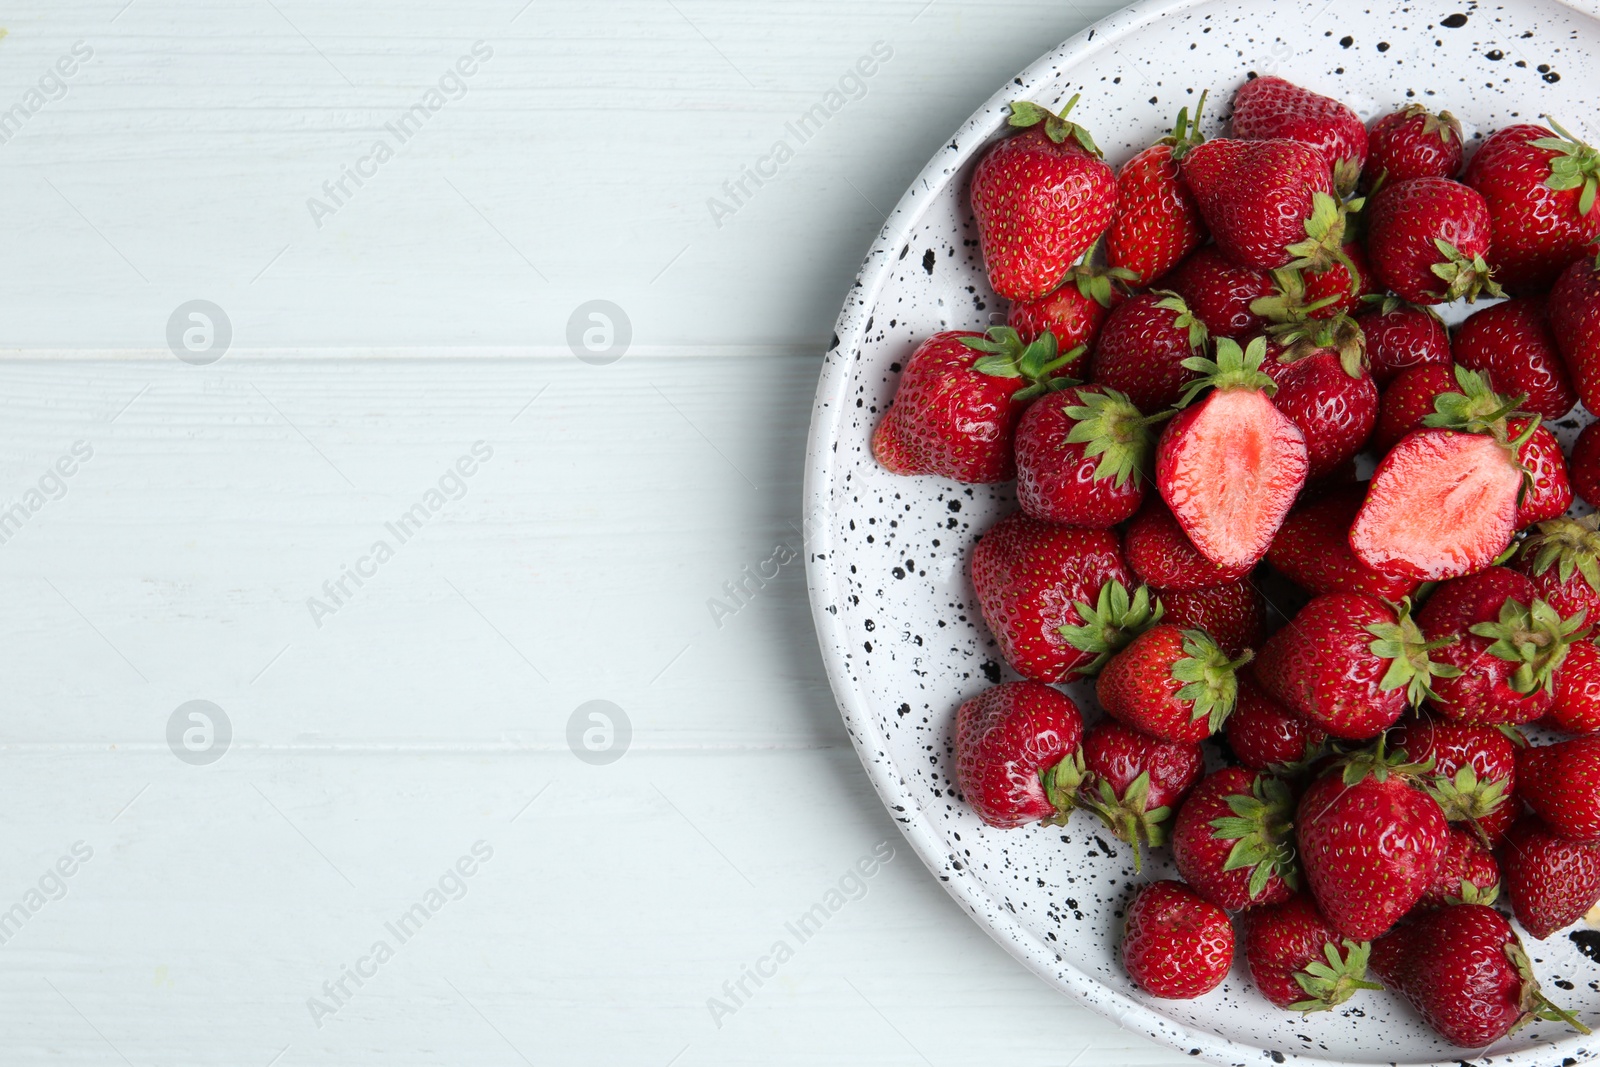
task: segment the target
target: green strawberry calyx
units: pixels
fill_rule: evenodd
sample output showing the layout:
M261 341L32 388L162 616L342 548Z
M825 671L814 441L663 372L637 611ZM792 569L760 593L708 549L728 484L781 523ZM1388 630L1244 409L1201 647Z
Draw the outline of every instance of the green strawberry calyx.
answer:
M1448 905L1466 904L1478 904L1491 907L1498 899L1500 886L1498 881L1485 888L1463 877L1459 884L1457 894L1448 894L1443 898Z
M1217 732L1234 709L1238 693L1237 671L1254 659L1254 653L1247 648L1239 658L1231 660L1205 631L1191 629L1182 631L1183 656L1177 659L1170 668L1170 676L1175 681L1184 683L1175 694L1179 700L1189 702L1192 708L1191 721L1208 720L1208 728L1213 735Z
M1369 941L1357 942L1347 938L1340 943L1324 942L1323 953L1325 961L1314 959L1293 976L1307 998L1289 1005L1289 1009L1306 1013L1330 1009L1346 1001L1357 991L1363 989L1383 989L1381 985L1366 979L1371 946Z
M1433 775L1423 779L1422 786L1438 803L1449 821L1468 822L1480 836L1484 836L1478 824L1501 807L1508 798L1508 780L1495 778L1480 779L1471 763L1459 767L1453 776Z
M1058 114L1041 105L1027 101L1014 101L1009 105L1011 113L1008 122L1011 127L1030 128L1042 123L1047 137L1055 144L1063 144L1069 139L1074 141L1083 149L1099 159L1102 153L1087 130L1066 118L1082 94L1074 94Z
M1558 136L1541 138L1531 141L1530 145L1555 153L1550 160L1550 174L1545 183L1552 190L1563 191L1582 187L1578 208L1579 216L1587 216L1594 207L1597 189L1600 184L1600 152L1573 136L1549 115L1544 116Z
M1271 272L1275 291L1274 295L1259 297L1251 302L1250 309L1253 314L1276 323L1297 323L1312 317L1314 313L1337 302L1340 297L1331 295L1310 303L1305 300L1306 292L1303 271L1289 267L1280 267Z
M1516 450L1531 437L1539 424L1539 419L1533 418L1515 441L1509 439L1511 418L1524 414L1519 409L1527 398L1523 395L1508 399L1494 392L1484 376L1457 364L1453 372L1461 392L1447 391L1435 397L1434 411L1423 418L1423 426L1454 430L1459 432L1489 435L1516 454Z
M1166 843L1172 810L1166 806L1147 809L1150 786L1150 772L1144 771L1130 783L1119 799L1108 780L1097 778L1095 792L1085 790L1078 802L1080 806L1098 816L1114 836L1133 847L1135 873L1142 871L1141 843L1158 848Z
M1589 628L1584 625L1586 612L1581 611L1564 620L1552 606L1536 597L1529 606L1509 598L1502 604L1497 621L1474 624L1468 629L1473 635L1494 639L1486 652L1516 666L1508 682L1512 689L1523 694L1553 690L1555 673L1565 659L1571 644L1587 635Z
M1504 954L1516 969L1521 980L1520 1006L1523 1014L1509 1032L1514 1032L1535 1019L1565 1023L1583 1034L1590 1034L1591 1030L1571 1012L1553 1003L1542 992L1524 948L1514 934L1504 947Z
M1437 236L1432 243L1443 258L1430 266L1429 271L1445 283L1445 289L1431 294L1447 304L1461 298L1473 303L1479 296L1502 297L1506 294L1493 278L1493 271L1480 253L1469 258L1453 244Z
M1054 765L1038 772L1047 799L1057 814L1042 821L1049 825L1065 825L1070 814L1077 806L1077 794L1087 773L1081 747Z
M1361 298L1362 302L1375 310L1376 315L1385 316L1403 308L1407 308L1424 313L1442 323L1437 311L1433 306L1416 304L1392 293L1364 294Z
M1155 437L1151 427L1170 417L1171 410L1145 417L1124 393L1107 388L1101 388L1094 391L1080 391L1078 404L1065 408L1065 414L1075 422L1066 439L1068 443L1085 444L1084 454L1086 458L1101 457L1093 475L1095 481L1113 479L1113 484L1120 489L1132 478L1137 486L1148 473L1155 446Z
M1404 108L1402 113L1406 119L1423 117L1423 136L1436 135L1447 146L1453 141L1459 144L1462 140L1461 124L1453 114L1446 110L1436 114L1428 110L1425 105L1414 103Z
M1424 699L1435 696L1430 684L1432 679L1458 677L1461 673L1460 669L1450 665L1433 662L1429 655L1432 651L1454 644L1458 639L1455 635L1431 641L1427 641L1411 616L1409 599L1403 599L1397 607L1396 622L1371 623L1366 629L1375 639L1367 646L1375 656L1391 661L1378 686L1385 693L1404 685L1408 703L1417 707Z
M1267 327L1267 332L1284 349L1278 357L1280 363L1292 363L1322 351L1331 351L1338 355L1342 369L1352 378L1361 378L1366 365L1366 336L1357 321L1342 312L1327 318L1313 318L1298 322L1286 322Z
M1076 601L1073 607L1083 622L1079 625L1064 625L1058 631L1071 646L1081 651L1095 653L1095 659L1076 672L1082 676L1096 675L1111 657L1134 639L1160 622L1165 609L1158 599L1153 599L1147 586L1141 585L1132 593L1119 581L1112 579L1101 586L1094 605Z
M1181 108L1177 116L1172 132L1158 143L1172 146L1170 158L1173 163L1177 163L1193 148L1204 142L1205 138L1200 131L1200 118L1205 105L1209 90L1203 90L1195 106L1192 120L1187 107Z
M1544 574L1553 566L1557 568L1557 576L1562 583L1568 582L1575 573L1580 574L1591 590L1600 593L1600 512L1576 519L1565 516L1539 523L1521 546L1522 559L1529 562L1531 574L1535 576Z
M1173 328L1179 330L1186 330L1189 347L1193 350L1203 351L1209 337L1209 331L1203 322L1195 315L1181 296L1168 290L1157 290L1161 298L1154 307L1175 312Z
M1352 295L1359 291L1360 273L1344 249L1350 214L1361 210L1365 200L1359 199L1343 202L1326 193L1313 193L1313 211L1304 224L1306 240L1287 246L1286 251L1294 258L1285 266L1320 273L1337 263L1343 266L1349 275Z
M1085 298L1094 300L1103 307L1110 308L1115 301L1118 289L1125 283L1133 284L1139 281L1138 273L1128 268L1103 265L1096 260L1104 239L1103 235L1093 243L1076 264L1069 268L1063 277L1061 286L1072 283Z
M1248 887L1249 899L1255 901L1260 897L1275 874L1292 890L1299 888L1299 873L1292 836L1295 801L1288 784L1276 776L1262 774L1256 776L1251 793L1232 795L1224 799L1232 814L1211 820L1212 835L1215 840L1234 842L1223 868L1224 872L1249 868L1251 872Z
M973 362L973 369L984 374L997 377L1026 379L1029 384L1012 395L1018 401L1029 399L1047 392L1080 384L1077 380L1062 376L1056 376L1056 372L1082 356L1086 350L1082 345L1064 354L1058 354L1056 337L1049 331L1044 331L1031 343L1023 342L1017 330L1009 326L993 326L981 337L964 337L960 339L966 347L983 354Z
M1253 338L1243 350L1232 338L1219 337L1216 341L1214 359L1203 356L1192 356L1183 360L1181 366L1200 375L1188 385L1179 401L1178 407L1188 406L1204 389L1257 389L1270 396L1276 393L1277 385L1261 368L1267 354L1267 340L1263 337Z
M1375 744L1345 755L1342 768L1342 781L1347 786L1354 786L1370 776L1380 783L1393 776L1411 779L1423 778L1434 769L1436 760L1431 756L1425 761L1420 763L1409 760L1404 749L1398 749L1391 752L1386 749L1387 731L1379 735Z

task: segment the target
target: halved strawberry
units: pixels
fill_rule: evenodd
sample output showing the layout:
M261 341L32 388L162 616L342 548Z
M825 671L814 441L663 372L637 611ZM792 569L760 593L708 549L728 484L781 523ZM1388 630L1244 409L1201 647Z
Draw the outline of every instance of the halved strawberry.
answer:
M1221 566L1205 558L1189 539L1167 507L1157 498L1148 498L1128 528L1126 538L1126 557L1129 566L1139 579L1163 594L1174 591L1193 591L1210 588L1240 580L1249 573L1250 567Z
M1384 574L1364 564L1349 548L1348 531L1365 498L1365 487L1360 484L1333 490L1292 510L1273 540L1266 559L1280 573L1313 594L1340 592L1365 593L1393 603L1413 594L1420 583L1415 579Z
M956 715L956 777L963 796L986 824L1006 828L1042 821L1062 825L1075 805L1075 795L1085 770L1080 747L1083 731L1082 717L1074 703L1058 690L1038 682L1024 681L996 685L963 704Z

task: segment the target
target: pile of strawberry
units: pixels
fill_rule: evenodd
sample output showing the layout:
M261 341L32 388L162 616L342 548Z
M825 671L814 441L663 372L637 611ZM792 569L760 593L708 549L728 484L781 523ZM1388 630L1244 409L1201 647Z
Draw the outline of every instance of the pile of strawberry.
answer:
M1600 506L1600 422L1583 430L1570 459L1545 424L1583 405L1600 415L1600 154L1556 126L1514 125L1487 136L1467 163L1457 120L1412 104L1366 127L1348 107L1273 77L1254 77L1235 93L1230 137L1202 139L1197 113L1114 173L1082 126L1031 102L1011 105L1012 135L987 149L971 178L971 200L991 287L1011 303L1006 327L936 334L916 349L872 441L876 458L891 472L989 484L1015 480L1020 509L984 533L970 569L983 619L1021 680L995 686L958 709L955 776L967 803L993 827L1063 822L1079 808L1134 848L1169 845L1181 878L1140 885L1128 909L1121 954L1132 979L1156 997L1193 998L1218 986L1231 966L1238 937L1256 987L1274 1004L1300 1012L1331 1008L1365 988L1397 991L1450 1043L1478 1048L1537 1018L1583 1024L1544 998L1508 912L1536 940L1574 923L1600 901L1600 646L1600 531L1595 520L1566 517L1575 495ZM1090 676L1104 716L1090 726L1059 684ZM1447 330L1434 307L1502 295ZM1532 723L1574 737L1534 746L1518 727Z

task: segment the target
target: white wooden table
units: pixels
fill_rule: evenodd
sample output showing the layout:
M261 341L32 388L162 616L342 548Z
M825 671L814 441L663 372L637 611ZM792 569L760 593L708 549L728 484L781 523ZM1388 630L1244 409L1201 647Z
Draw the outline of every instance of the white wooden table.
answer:
M1 13L0 166L8 224L0 248L6 352L0 366L0 843L0 1063L169 1064L869 1063L1174 1064L1187 1061L1068 1003L1013 962L946 897L883 812L840 726L814 641L799 558L800 471L813 385L837 308L881 217L945 135L1014 71L1119 3L1090 0L809 0L805 2L468 0L19 0ZM612 301L632 328L626 356L604 366L574 358L568 320L589 300ZM569 746L569 719L591 700L620 707L632 730L622 759L586 763ZM232 337L192 333L182 361L169 348L168 319L194 299L220 307ZM803 142L787 128L876 48L871 77L845 78L839 109ZM788 926L833 891L840 907L802 941ZM221 710L197 720L174 748L168 724L196 699ZM736 602L726 590L771 559L778 575Z

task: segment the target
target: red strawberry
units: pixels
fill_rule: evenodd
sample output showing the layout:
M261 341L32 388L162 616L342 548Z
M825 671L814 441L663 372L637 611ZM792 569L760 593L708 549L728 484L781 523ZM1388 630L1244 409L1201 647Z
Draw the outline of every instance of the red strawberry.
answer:
M1493 856L1472 833L1459 827L1450 827L1433 879L1415 906L1419 911L1465 903L1494 904L1498 896L1501 879L1500 869Z
M1082 716L1075 704L1058 690L1034 681L1019 681L995 686L963 704L956 715L956 779L963 795L982 820L992 826L1008 828L1039 821L1064 824L1084 772L1080 747L1083 730Z
M1600 734L1600 648L1590 639L1573 643L1566 658L1556 673L1554 698L1549 709L1549 723L1558 729L1573 734Z
M1039 519L1071 526L1107 528L1130 518L1138 509L1145 495L1145 479L1152 468L1154 441L1150 423L1123 394L1092 384L1053 393L1030 406L1016 427L1015 440L1018 501L1025 513Z
M971 200L988 278L995 293L1012 300L1036 300L1055 289L1073 264L1108 229L1115 210L1117 190L1114 175L1086 130L1064 118L1079 98L1074 95L1059 116L1038 105L1021 101L1012 103L1009 124L1024 131L995 144L981 157L971 181Z
M1531 936L1542 941L1555 932L1573 924L1600 901L1600 845L1573 842L1560 837L1530 815L1518 820L1500 849L1502 877L1518 921Z
M1515 798L1515 743L1497 726L1436 721L1422 718L1403 720L1385 739L1390 751L1403 752L1409 762L1430 768L1420 780L1450 820L1467 822L1480 830L1491 843L1499 839L1515 818L1520 807Z
M1553 334L1545 320L1542 298L1516 298L1476 311L1457 328L1452 343L1453 360L1460 365L1483 373L1497 392L1507 395L1524 395L1520 409L1553 420L1563 418L1578 400Z
M1168 423L1157 445L1155 485L1190 540L1204 557L1226 568L1248 568L1260 561L1307 478L1306 440L1290 419L1275 407L1269 397L1276 387L1260 367L1266 351L1265 340L1257 339L1244 351L1230 338L1217 341L1215 361L1194 357L1186 365L1203 375L1186 391L1185 404L1208 386L1212 389L1201 401L1189 405Z
M1578 496L1591 507L1600 507L1600 430L1595 429L1600 423L1590 423L1581 431L1573 447L1570 468L1571 481Z
M1059 376L1080 378L1085 376L1088 364L1088 347L1095 343L1111 308L1120 303L1125 295L1112 283L1120 278L1110 271L1081 263L1070 269L1060 288L1036 300L1011 302L1006 323L1016 330L1024 342L1031 343L1046 332L1053 333L1060 350L1075 350L1084 346L1084 353L1060 369Z
M1420 365L1436 364L1448 367L1452 358L1449 334L1442 322L1431 308L1405 303L1392 296L1374 302L1369 309L1355 318L1363 334L1370 373L1378 386L1386 386L1401 372Z
M1580 399L1591 414L1600 412L1600 266L1587 257L1576 260L1560 274L1550 292L1546 305L1548 321Z
M1216 733L1232 710L1237 694L1236 670L1253 656L1248 652L1232 662L1206 633L1161 623L1142 633L1112 657L1100 672L1095 693L1104 710L1117 720L1161 741L1197 742Z
M1363 593L1393 602L1414 593L1419 583L1409 578L1386 575L1365 565L1351 551L1348 541L1348 530L1365 497L1365 487L1357 485L1329 491L1325 496L1294 508L1274 538L1266 559L1277 571L1314 595L1341 592Z
M1263 635L1265 601L1248 579L1243 579L1229 584L1190 591L1163 591L1159 598L1165 609L1164 622L1182 629L1200 630L1209 635L1229 657L1237 657L1247 650L1259 646Z
M1517 451L1517 460L1527 473L1525 489L1517 510L1515 525L1519 530L1564 515L1572 505L1574 494L1565 456L1555 435L1535 418L1512 418L1507 421L1508 436L1523 441Z
M1234 930L1225 912L1194 894L1189 888L1176 881L1167 880L1148 884L1141 889L1128 910L1122 946L1124 964L1134 981L1152 995L1167 999L1192 999L1220 986L1231 966L1234 948Z
M1159 741L1108 717L1088 729L1082 743L1087 776L1080 791L1079 805L1097 814L1118 838L1133 846L1135 871L1141 867L1141 841L1157 847L1166 841L1171 818L1203 771L1203 755L1198 744Z
M1365 980L1370 946L1343 938L1325 921L1308 895L1296 894L1282 903L1251 911L1246 922L1245 952L1250 974L1259 992L1276 1006L1302 1012L1326 1010L1343 1003L1359 989L1382 989L1379 984Z
M1276 291L1273 273L1234 266L1214 245L1206 245L1195 251L1164 279L1166 288L1181 296L1196 318L1202 322L1211 335L1238 339L1259 332L1268 321L1252 311L1252 305L1259 299L1272 297Z
M1463 159L1463 140L1459 121L1446 110L1435 115L1420 104L1412 104L1376 120L1370 131L1367 173L1373 176L1374 182L1395 183L1419 177L1453 178L1459 173Z
M1294 803L1289 787L1281 778L1237 768L1224 768L1200 780L1178 813L1172 836L1173 858L1180 874L1199 897L1230 911L1287 900L1299 883L1291 832Z
M965 331L939 333L922 342L912 355L898 385L893 403L874 432L871 445L876 459L891 472L904 475L935 474L968 483L999 483L1013 478L1012 435L1028 400L1051 388L1046 384L1073 356L1058 359L1054 338L1047 333L1031 345L1024 345L1014 331L999 326L985 336Z
M1472 301L1481 293L1493 296L1501 295L1484 258L1490 247L1490 214L1480 195L1470 187L1444 178L1418 178L1383 186L1367 204L1368 251L1377 280L1402 298L1417 304L1447 303L1462 298Z
M1205 558L1188 538L1170 511L1157 499L1149 499L1133 519L1127 531L1126 556L1129 566L1141 580L1164 594L1176 591L1187 592L1210 588L1240 580L1249 573L1250 567L1222 567Z
M1262 367L1278 386L1272 402L1295 424L1305 438L1308 464L1307 479L1313 481L1324 478L1360 452L1370 436L1378 419L1379 397L1375 384L1361 364L1359 352L1344 361L1336 351L1320 350L1300 358L1282 357L1292 361L1268 360Z
M1600 842L1600 737L1585 736L1542 746L1519 749L1517 755L1518 793L1552 830L1563 837L1576 841Z
M1423 427L1423 420L1434 412L1437 398L1446 393L1462 393L1453 365L1448 361L1442 364L1424 364L1400 372L1383 391L1378 419L1372 439L1373 448L1380 453L1386 453L1410 433Z
M987 531L972 552L971 575L982 614L1007 661L1023 676L1041 682L1063 682L1095 660L1096 653L1075 647L1062 629L1105 622L1109 631L1111 621L1088 618L1081 609L1097 601L1102 588L1111 582L1130 584L1115 533L1055 526L1015 512Z
M1338 933L1357 941L1373 939L1388 930L1418 901L1433 879L1448 831L1445 817L1436 802L1416 785L1411 773L1417 769L1383 753L1381 742L1376 752L1356 754L1315 781L1302 796L1295 819L1304 874L1321 913Z
M1255 668L1256 679L1268 694L1338 739L1361 740L1375 737L1397 720L1408 703L1415 704L1429 691L1429 681L1444 670L1428 658L1432 650L1407 612L1365 594L1334 593L1313 598L1287 625L1269 638L1261 650Z
M1531 578L1535 595L1548 602L1563 618L1585 613L1587 622L1600 623L1600 518L1591 515L1580 519L1558 517L1539 523L1523 542L1513 565Z
M1195 375L1183 362L1203 351L1208 332L1192 314L1180 297L1161 290L1138 295L1121 304L1109 315L1092 356L1091 378L1098 383L1126 394L1141 411L1155 413L1174 404Z
M1117 177L1117 211L1108 234L1107 252L1110 265L1128 270L1133 284L1147 286L1157 281L1204 240L1206 231L1195 200L1179 174L1178 162L1189 149L1203 141L1198 125L1206 94L1202 92L1191 123L1187 107L1180 110L1172 133L1124 164Z
M1555 131L1531 123L1499 129L1480 146L1466 170L1464 181L1483 195L1494 226L1490 259L1499 283L1523 295L1548 287L1568 264L1584 255L1584 249L1600 232L1600 212L1595 209L1596 182L1600 175L1600 153L1571 137L1552 121Z
M1213 139L1185 153L1179 167L1220 250L1234 265L1263 271L1291 265L1323 270L1343 254L1346 209L1335 199L1333 179L1325 158L1316 150L1298 141L1283 139L1261 140Z
M1275 700L1264 693L1247 673L1239 677L1239 690L1234 711L1225 724L1225 734L1230 748L1246 767L1256 770L1283 768L1307 763L1324 749L1327 738L1322 730L1290 712Z
M1235 136L1251 140L1284 138L1304 143L1318 150L1332 172L1339 191L1346 194L1353 190L1367 157L1368 133L1360 117L1347 105L1292 84L1280 78L1268 75L1250 79L1236 91L1231 122Z

